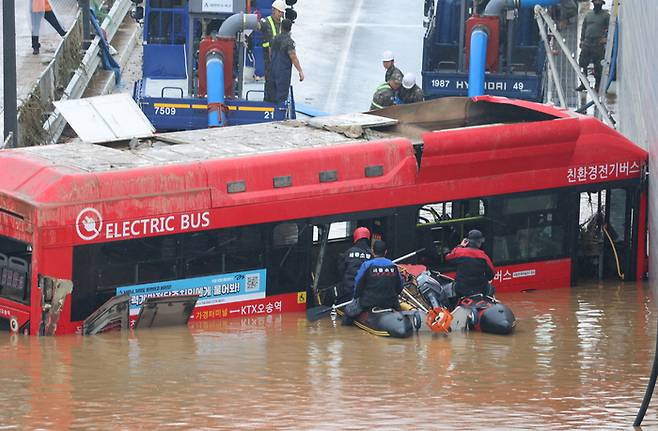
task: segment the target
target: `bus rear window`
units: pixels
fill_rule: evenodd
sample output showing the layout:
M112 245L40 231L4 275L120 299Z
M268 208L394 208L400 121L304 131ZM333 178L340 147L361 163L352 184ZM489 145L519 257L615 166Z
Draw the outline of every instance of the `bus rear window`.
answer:
M25 304L29 303L30 270L32 250L31 245L2 236L0 236L0 297L20 302Z

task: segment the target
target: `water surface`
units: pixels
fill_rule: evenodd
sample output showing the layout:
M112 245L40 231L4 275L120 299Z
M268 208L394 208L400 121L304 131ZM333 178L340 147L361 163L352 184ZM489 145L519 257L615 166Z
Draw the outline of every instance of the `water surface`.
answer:
M309 324L302 313L206 322L188 327L86 337L72 336L41 338L0 334L0 402L6 407L0 411L0 429L147 429L153 427L171 429L373 429L609 429L630 428L642 398L650 370L655 341L656 319L654 296L646 284L608 282L574 288L499 295L511 306L520 321L513 336L499 336L477 333L458 333L445 337L422 331L412 338L401 340L376 337L356 328L343 328L329 318ZM644 425L658 427L658 398L649 408Z

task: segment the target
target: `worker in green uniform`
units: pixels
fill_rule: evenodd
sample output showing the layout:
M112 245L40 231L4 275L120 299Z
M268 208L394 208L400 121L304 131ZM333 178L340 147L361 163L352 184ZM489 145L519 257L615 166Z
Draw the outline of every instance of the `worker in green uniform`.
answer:
M262 42L265 74L265 83L264 87L265 95L264 100L270 100L274 99L271 76L271 58L272 56L270 46L272 41L277 35L281 33L281 22L286 10L286 4L284 0L275 0L272 4L272 14L266 18L262 18L259 23L259 29L262 34L263 44Z
M392 78L387 82L383 83L379 85L373 95L372 102L370 106L370 110L381 109L387 106L393 106L396 102L397 96L397 92L401 85L401 82L396 78Z
M405 74L402 81L402 85L398 91L398 95L400 102L404 104L420 102L424 100L424 95L422 90L416 83L416 75L410 72Z
M579 65L582 69L586 77L589 64L593 63L594 67L595 86L595 90L598 91L602 73L602 68L601 61L603 60L607 38L610 16L608 12L602 9L605 0L592 0L593 6L593 10L588 12L583 20L580 43L580 48ZM583 91L587 88L582 83L576 89L576 91Z
M382 60L383 66L386 70L385 75L385 79L384 81L388 83L392 78L400 82L401 82L403 78L403 74L395 65L394 55L392 51L387 50L382 53Z

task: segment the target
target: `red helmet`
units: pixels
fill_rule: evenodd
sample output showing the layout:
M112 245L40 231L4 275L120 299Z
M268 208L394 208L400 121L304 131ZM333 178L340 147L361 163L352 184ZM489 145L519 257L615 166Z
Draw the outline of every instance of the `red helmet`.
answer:
M361 239L365 238L370 239L370 234L371 236L369 229L365 227L358 227L354 232L354 242L356 242L360 239Z

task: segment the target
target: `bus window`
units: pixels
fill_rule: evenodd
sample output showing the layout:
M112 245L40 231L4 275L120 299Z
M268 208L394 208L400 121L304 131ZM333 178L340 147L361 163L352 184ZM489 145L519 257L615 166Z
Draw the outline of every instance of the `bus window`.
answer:
M72 320L83 320L95 309L116 294L117 287L154 282L190 278L208 275L230 273L265 267L265 245L263 241L263 225L257 225L139 239L81 246L74 248Z
M276 225L273 230L273 238L272 243L274 247L294 246L299 240L299 226L295 223L287 222L285 223L281 223Z
M0 236L0 297L17 301L25 304L29 304L30 280L30 270L32 250L30 245L25 243L2 236Z
M578 272L580 276L604 278L611 277L624 279L626 271L632 271L634 266L632 233L633 214L632 209L632 196L627 189L620 188L589 191L581 193L580 202L581 215L578 248Z
M268 255L267 276L267 294L270 295L305 290L309 282L310 272L308 268L310 251L312 240L312 230L310 225L304 223L290 222L283 222L274 225L271 231L271 248Z
M335 222L330 224L329 234L328 238L330 242L335 241L344 241L350 239L352 235L353 227L352 229L353 222L342 221L340 222ZM317 244L320 240L320 232L318 227L314 225L313 230L313 242Z
M487 220L487 210L485 202L481 199L473 199L469 200L444 202L424 205L419 209L416 227L416 239L417 249L424 248L423 252L419 253L418 263L437 269L443 262L444 256L460 243L470 230L475 229L481 230L486 237L489 230Z
M566 256L566 245L567 206L566 199L556 193L527 196L512 196L496 198L494 206L499 210L495 212L493 228L494 235L493 242L492 258L495 264L500 264L562 257Z
M613 241L618 242L622 242L626 240L627 222L628 218L627 213L627 190L618 188L610 190L609 218L608 229Z

